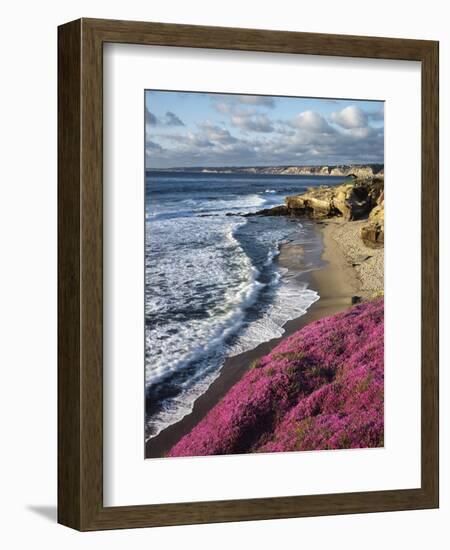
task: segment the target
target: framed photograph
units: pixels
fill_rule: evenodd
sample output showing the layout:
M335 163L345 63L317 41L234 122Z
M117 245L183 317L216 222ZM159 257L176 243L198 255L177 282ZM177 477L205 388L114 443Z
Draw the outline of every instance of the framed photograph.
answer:
M59 257L58 522L80 531L433 508L438 506L438 42L89 19L82 19L59 26L58 91L58 253Z

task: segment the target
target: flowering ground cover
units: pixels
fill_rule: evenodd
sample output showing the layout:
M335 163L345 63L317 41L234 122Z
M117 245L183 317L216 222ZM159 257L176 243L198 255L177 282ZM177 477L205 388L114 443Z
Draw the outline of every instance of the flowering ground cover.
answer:
M380 298L350 308L344 312L313 322L284 340L267 355L255 362L244 376L189 434L185 435L169 452L167 456L196 456L247 453L378 447L383 446L384 436L384 301Z

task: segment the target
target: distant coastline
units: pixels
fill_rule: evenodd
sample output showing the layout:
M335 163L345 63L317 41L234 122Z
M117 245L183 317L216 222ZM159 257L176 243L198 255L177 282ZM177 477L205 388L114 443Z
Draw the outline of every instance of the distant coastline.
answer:
M376 177L384 176L384 164L378 163L365 163L363 164L316 165L280 165L258 166L225 166L210 167L206 166L188 167L176 167L155 169L151 168L146 169L146 173L157 172L174 172L236 174L239 173L248 174L294 176L304 175L308 176L348 176L353 175L361 178L378 176Z

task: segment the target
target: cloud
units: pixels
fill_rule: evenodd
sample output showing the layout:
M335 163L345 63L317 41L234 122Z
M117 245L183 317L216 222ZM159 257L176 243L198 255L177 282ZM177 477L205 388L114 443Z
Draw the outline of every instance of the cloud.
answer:
M266 115L262 114L249 114L251 115L243 114L239 115L233 115L231 118L231 122L234 126L246 131L258 132L265 133L269 133L274 131L274 127L272 122Z
M165 116L165 120L164 124L167 126L183 126L185 125L183 121L176 115L172 112L171 111L167 111Z
M205 121L199 125L200 129L206 136L210 140L219 144L230 144L235 143L238 141L236 137L232 136L230 132L226 129L209 121Z
M358 127L346 129L343 130L343 135L346 135L356 139L365 139L369 137L375 130L369 126L365 126L367 127Z
M257 109L253 107L243 107L234 100L232 101L219 101L214 103L213 105L216 110L222 114L238 116L248 116L259 113Z
M158 124L158 120L156 116L146 108L145 113L146 124L156 125Z
M232 107L229 103L223 102L218 102L213 104L214 109L220 113L225 115L229 115L232 114Z
M289 123L294 127L307 131L315 133L333 133L333 130L323 116L313 111L308 110L300 113Z
M248 95L222 94L212 94L210 96L214 106L219 105L228 105L231 110L233 106L237 108L241 105L249 105L269 109L273 109L275 106L275 99L270 96Z
M213 107L222 114L229 115L234 126L247 130L266 132L273 131L273 128L266 114L260 108L274 108L275 104L274 99L269 96L231 95L226 95L220 94L212 97L213 101Z
M163 147L159 144L153 141L150 140L146 142L146 149L149 151L161 152L163 151Z
M233 136L227 129L210 124L206 124L199 128L198 132L170 136L171 142L162 152L153 151L151 159L152 165L167 166L204 166L294 164L330 164L376 162L383 162L384 138L382 129L352 129L331 133L314 132L298 129L292 134L267 133L255 134L245 138Z
M159 144L151 140L147 140L145 146L146 162L146 166L151 166L154 161L159 162L166 156L166 150Z
M331 113L330 120L339 126L346 129L358 128L362 128L367 126L368 122L368 117L367 113L358 107L352 105L345 108L340 111Z
M262 108L273 108L275 105L274 99L269 96L235 95L226 95L220 94L212 97L213 101L213 107L220 113L228 116L230 124L236 128L238 128L245 132L268 133L275 131L274 123Z
M243 104L262 106L269 108L274 108L275 104L274 98L269 96L264 96L242 95L237 95L239 96L234 96L236 101Z
M149 124L153 126L164 126L168 127L181 126L185 126L184 122L174 113L170 111L167 111L163 118L158 117L147 108L145 113L146 117L146 124Z
M201 134L189 132L186 137L189 144L190 144L195 147L204 148L209 148L214 146L214 143L206 137L201 135Z
M236 101L232 104L228 102L219 102L216 106L228 115L226 122L220 123L215 120L205 120L197 123L196 127L170 131L155 132L155 127L147 127L147 137L155 141L147 143L147 165L152 167L266 165L336 164L349 163L384 162L384 130L382 125L370 126L371 114L356 107L343 109L332 114L333 125L321 114L312 110L300 112L292 119L288 120L270 117L256 107L246 107ZM235 133L233 127L240 131Z
M367 113L370 121L383 121L384 123L384 104L382 104L380 108L375 111L371 111Z

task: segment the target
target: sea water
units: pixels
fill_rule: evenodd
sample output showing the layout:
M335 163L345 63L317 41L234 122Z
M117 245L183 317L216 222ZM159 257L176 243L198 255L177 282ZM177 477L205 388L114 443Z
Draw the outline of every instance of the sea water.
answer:
M307 250L316 250L321 244L313 222L285 217L245 217L238 215L282 204L286 196L301 193L311 186L336 184L346 179L333 177L283 176L152 171L146 173L145 190L145 342L146 440L190 413L196 399L205 391L217 376L226 358L254 348L260 343L282 335L286 322L302 315L320 296L305 283L300 283L275 262L281 245L293 239ZM303 258L304 271L316 268L311 256Z

